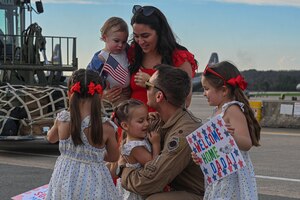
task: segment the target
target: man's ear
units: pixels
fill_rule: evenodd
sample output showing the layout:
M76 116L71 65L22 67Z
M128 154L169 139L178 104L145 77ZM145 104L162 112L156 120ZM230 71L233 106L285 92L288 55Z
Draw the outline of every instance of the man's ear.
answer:
M157 91L156 96L156 102L160 102L163 101L164 96L161 91Z

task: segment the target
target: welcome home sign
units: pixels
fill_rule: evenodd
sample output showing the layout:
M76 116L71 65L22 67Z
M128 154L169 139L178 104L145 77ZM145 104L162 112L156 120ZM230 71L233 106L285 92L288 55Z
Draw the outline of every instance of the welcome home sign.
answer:
M233 138L230 133L226 129L224 121L220 115L218 115L197 129L186 137L187 140L193 152L198 156L200 165L206 180L209 184L221 179L231 174L245 166L245 163L241 154Z

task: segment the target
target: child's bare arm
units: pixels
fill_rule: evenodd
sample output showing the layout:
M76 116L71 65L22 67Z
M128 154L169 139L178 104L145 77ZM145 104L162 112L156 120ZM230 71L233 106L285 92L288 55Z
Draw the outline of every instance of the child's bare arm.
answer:
M148 136L148 138L152 145L152 159L156 156L160 154L161 145L160 144L160 139L161 139L159 134L156 132L150 132Z
M143 166L149 161L153 159L152 155L145 147L141 146L136 146L138 147L133 148L129 156L127 156L127 159L129 162L132 161L132 163L136 163L137 162L141 164Z
M55 119L54 124L48 132L46 137L48 142L53 143L54 143L58 142L59 138L58 131L58 125L59 121L58 123L57 119Z
M240 150L247 151L252 147L252 143L250 135L246 118L244 114L238 106L230 106L224 116L227 128L228 128L229 125L229 131L235 140Z
M118 165L118 162L106 162L106 166L109 170L111 174L112 178L118 178L118 176L116 174L116 169Z
M105 157L104 155L104 160L108 162L114 162L118 161L118 160L120 153L116 137L116 133L114 129L114 128L109 125L105 124L103 124L105 128L104 134L105 134L107 139L105 145L107 151L106 152ZM105 138L104 136L103 138Z

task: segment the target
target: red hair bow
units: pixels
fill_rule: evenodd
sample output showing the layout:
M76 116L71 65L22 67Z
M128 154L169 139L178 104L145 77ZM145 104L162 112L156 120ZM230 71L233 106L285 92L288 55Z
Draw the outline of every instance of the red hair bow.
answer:
M75 91L76 92L80 94L80 90L81 86L80 87L80 82L78 82L74 84L71 88L70 92L72 95Z
M233 86L238 86L241 90L245 90L247 87L247 83L244 79L243 76L239 75L237 77L229 79L227 82L229 84Z
M88 86L88 94L91 94L93 96L96 91L98 94L102 94L102 92L103 90L101 85L99 84L95 85L94 82L90 82Z

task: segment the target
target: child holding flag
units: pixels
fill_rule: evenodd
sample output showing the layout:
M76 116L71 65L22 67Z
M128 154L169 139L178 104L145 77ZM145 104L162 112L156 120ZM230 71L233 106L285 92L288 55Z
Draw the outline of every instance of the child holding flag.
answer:
M246 166L227 176L221 179L206 185L204 199L212 200L217 199L244 200L254 200L258 199L254 169L248 152L252 146L259 146L260 133L261 127L256 119L247 99L243 92L246 88L247 84L238 69L232 64L226 61L225 61L206 67L203 73L201 82L204 89L204 96L206 96L210 106L216 106L214 113L215 116L220 115L225 122L228 130L233 137L236 143L239 148L245 162ZM199 164L199 159L194 152L192 156L195 163Z
M96 52L92 60L86 68L99 72L100 76L106 80L106 89L104 90L109 90L110 88L114 88L113 92L104 93L103 98L108 101L112 103L114 107L121 102L130 98L130 90L129 86L130 82L130 76L128 68L129 64L127 57L126 49L128 36L128 27L125 21L118 17L111 17L103 25L100 30L101 34L101 40L105 41L105 46L101 51Z

